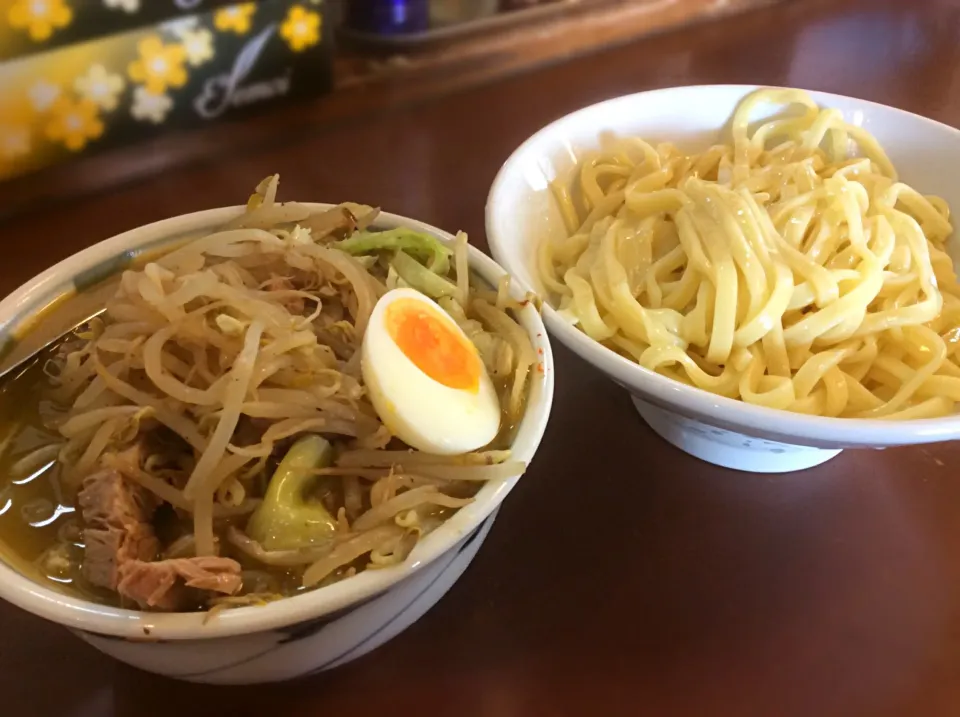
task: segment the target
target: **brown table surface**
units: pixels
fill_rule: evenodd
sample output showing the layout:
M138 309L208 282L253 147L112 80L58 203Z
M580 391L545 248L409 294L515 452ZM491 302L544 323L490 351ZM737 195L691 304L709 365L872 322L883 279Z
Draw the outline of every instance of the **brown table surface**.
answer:
M781 477L737 473L701 463L666 444L639 420L626 394L558 345L555 410L538 459L507 502L475 563L442 601L417 624L375 653L327 675L279 686L215 688L177 683L115 664L63 630L6 605L0 606L0 714L7 715L440 715L682 715L843 716L960 715L960 482L951 473L960 449L946 445L872 452L846 452L820 468ZM0 292L9 289L69 253L127 228L175 214L237 202L262 175L279 170L286 198L365 201L451 229L463 228L482 244L484 195L500 163L526 136L559 115L604 98L655 87L694 83L751 82L792 85L853 94L960 125L960 7L949 0L795 0L785 5L608 50L415 107L317 133L278 137L270 146L238 147L214 163L184 168L93 198L64 204L1 224Z

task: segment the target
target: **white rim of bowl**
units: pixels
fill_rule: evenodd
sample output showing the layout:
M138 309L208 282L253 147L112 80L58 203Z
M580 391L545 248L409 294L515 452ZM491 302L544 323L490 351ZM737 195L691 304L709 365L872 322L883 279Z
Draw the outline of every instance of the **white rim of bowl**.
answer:
M422 569L467 536L492 514L522 476L484 484L475 502L459 510L448 521L420 541L407 561L397 566L366 572L332 585L282 599L268 605L225 610L204 625L205 613L153 613L112 607L64 594L29 579L0 558L0 598L34 614L73 629L137 640L204 640L266 631L317 618L375 596ZM0 302L0 328L7 333L29 318L24 309L37 305L53 294L62 294L75 275L127 253L218 228L244 211L242 206L207 210L163 220L114 236L68 257L18 288ZM513 442L513 457L529 465L541 441L552 406L554 387L553 357L547 333L538 312L531 303L520 312L520 320L538 352L543 377L537 390L538 400L530 400ZM455 241L452 235L431 225L382 211L376 222L377 228L407 227L430 234L448 243ZM469 248L469 267L494 286L505 271L472 244ZM522 300L526 293L517 281L511 281L511 295ZM332 204L300 202L319 211L337 206Z
M543 308L544 320L552 334L583 358L607 373L620 376L645 398L665 409L720 426L750 429L769 435L779 435L787 443L806 440L839 445L882 446L928 443L960 437L960 414L936 418L901 421L813 416L758 406L722 396L676 381L645 368L595 341L560 317L553 307L544 301ZM746 95L758 89L790 89L763 85L689 85L639 92L613 98L582 108L555 120L539 130L522 143L501 166L489 191L485 211L486 233L492 256L511 274L516 275L518 268L503 249L510 240L509 217L498 217L498 204L508 177L516 171L522 157L585 115L601 115L623 102L662 94L689 93L706 90L725 90ZM960 142L960 130L914 113L867 100L836 94L805 90L820 104L830 106L831 101L855 102L882 111L907 116L922 125L948 131ZM525 287L534 292L536 287Z

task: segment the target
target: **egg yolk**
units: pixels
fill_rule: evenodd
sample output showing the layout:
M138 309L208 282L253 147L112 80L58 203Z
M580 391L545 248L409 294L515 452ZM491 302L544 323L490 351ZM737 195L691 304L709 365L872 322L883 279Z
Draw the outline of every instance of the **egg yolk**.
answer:
M443 319L422 302L407 297L395 301L388 306L385 313L385 324L390 337L402 352L425 374L435 381L450 388L475 392L479 390L481 364L475 348Z

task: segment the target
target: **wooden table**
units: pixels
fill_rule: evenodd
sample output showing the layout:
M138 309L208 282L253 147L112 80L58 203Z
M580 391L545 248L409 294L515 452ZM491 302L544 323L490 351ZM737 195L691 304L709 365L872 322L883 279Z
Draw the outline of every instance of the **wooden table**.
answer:
M536 462L508 501L476 562L439 605L411 629L370 656L325 676L277 687L217 688L179 684L115 664L54 625L0 605L0 715L162 715L461 716L594 715L831 717L959 714L960 701L960 482L951 474L960 452L951 446L846 453L814 470L783 476L739 474L702 463L668 446L640 421L625 393L557 345L557 393L553 418ZM0 290L9 290L50 263L113 233L170 215L236 202L267 172L280 171L286 198L367 201L451 229L463 228L482 244L484 195L502 159L531 132L559 115L604 98L653 87L690 83L753 82L784 84L854 94L960 125L960 8L950 0L795 0L785 5L598 53L409 109L380 114L350 126L279 136L267 146L237 147L214 163L177 170L82 202L64 203L0 224L5 254L0 265Z

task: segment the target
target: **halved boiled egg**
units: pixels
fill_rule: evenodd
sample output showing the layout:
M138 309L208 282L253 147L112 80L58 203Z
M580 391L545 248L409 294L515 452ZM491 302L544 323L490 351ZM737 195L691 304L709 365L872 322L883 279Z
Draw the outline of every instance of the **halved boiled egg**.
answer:
M376 304L364 336L361 359L363 378L373 405L388 430L413 448L436 454L459 454L480 448L494 439L499 429L501 411L497 394L476 348L452 318L429 298L411 288L389 290Z

